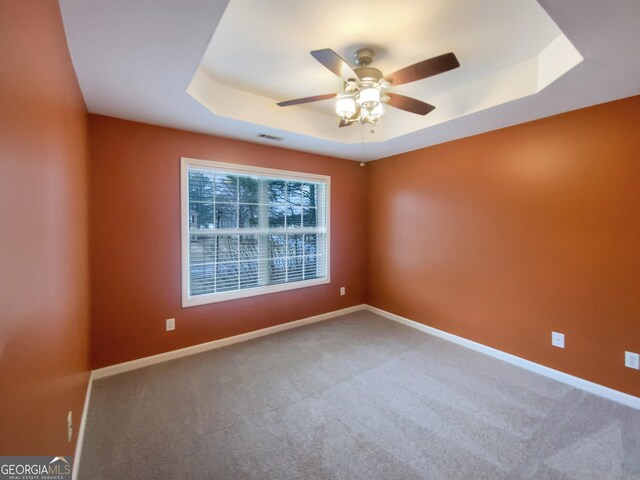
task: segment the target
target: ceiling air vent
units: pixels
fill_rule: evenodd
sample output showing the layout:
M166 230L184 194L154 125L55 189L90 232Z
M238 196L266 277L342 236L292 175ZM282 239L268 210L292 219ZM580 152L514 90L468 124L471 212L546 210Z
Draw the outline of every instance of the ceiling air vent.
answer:
M262 133L261 133L257 135L258 138L262 138L273 141L281 141L285 138Z

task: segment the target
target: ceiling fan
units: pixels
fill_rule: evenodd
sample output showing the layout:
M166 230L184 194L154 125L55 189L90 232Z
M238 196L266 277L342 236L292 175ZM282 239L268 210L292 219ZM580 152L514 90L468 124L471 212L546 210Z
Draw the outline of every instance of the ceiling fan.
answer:
M357 67L352 67L332 49L315 50L309 53L328 69L344 80L344 91L296 99L277 103L281 107L302 104L336 98L336 112L341 119L338 127L350 126L356 122L374 124L382 117L384 103L396 108L420 115L425 115L434 110L434 106L416 99L387 91L388 88L397 86L440 74L461 66L453 53L448 53L422 61L385 76L380 70L369 66L373 62L374 50L367 48L362 48L355 52L354 57Z

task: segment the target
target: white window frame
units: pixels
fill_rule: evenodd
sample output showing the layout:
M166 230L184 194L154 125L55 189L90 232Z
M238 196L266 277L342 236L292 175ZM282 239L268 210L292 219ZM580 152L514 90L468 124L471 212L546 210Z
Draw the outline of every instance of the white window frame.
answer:
M183 308L249 297L303 288L330 283L330 268L331 262L330 247L331 243L330 238L330 176L252 166L182 157L181 162L181 222L182 304ZM190 237L191 233L189 229L189 177L188 172L190 167L200 167L220 169L226 173L235 173L241 175L252 175L272 176L277 179L297 181L320 182L325 183L326 197L325 213L326 217L326 276L322 278L270 285L233 291L194 296L190 296L190 282L189 259ZM291 233L296 233L293 228Z

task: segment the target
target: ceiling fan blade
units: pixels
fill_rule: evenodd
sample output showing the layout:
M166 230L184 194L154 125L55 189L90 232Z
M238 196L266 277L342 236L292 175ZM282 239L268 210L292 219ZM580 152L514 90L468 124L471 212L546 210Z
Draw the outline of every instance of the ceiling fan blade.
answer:
M448 53L422 61L399 70L385 77L386 80L395 86L412 82L442 73L456 68L461 65L453 53Z
M336 97L336 93L332 93L330 94L316 95L316 96L301 98L282 102L278 102L277 105L282 107L301 104L309 103L334 98Z
M358 76L350 65L332 49L322 49L309 52L313 57L328 69L345 81L352 79L357 81Z
M425 115L435 109L435 106L429 104L413 98L393 93L386 93L389 97L388 104L396 108L420 115Z

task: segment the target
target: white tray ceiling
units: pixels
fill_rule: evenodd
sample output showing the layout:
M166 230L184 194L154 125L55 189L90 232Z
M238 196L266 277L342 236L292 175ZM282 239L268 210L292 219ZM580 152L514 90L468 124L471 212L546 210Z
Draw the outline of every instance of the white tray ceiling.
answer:
M292 0L232 0L228 3L215 0L60 0L71 55L89 112L356 160L375 159L559 113L640 93L640 28L640 1L562 0L493 0L403 1L355 0L351 2ZM373 63L385 73L433 56L453 50L460 60L461 68L391 90L432 103L438 108L424 118L390 108L373 133L358 126L338 129L331 99L323 105L281 108L274 105L277 101L339 90L341 82L307 53L312 49L332 48L347 59L360 46L371 46L379 52ZM261 132L285 138L276 144L255 137Z

